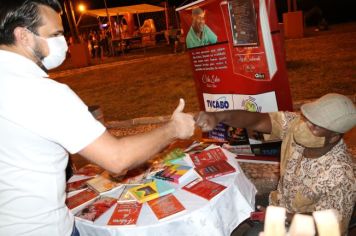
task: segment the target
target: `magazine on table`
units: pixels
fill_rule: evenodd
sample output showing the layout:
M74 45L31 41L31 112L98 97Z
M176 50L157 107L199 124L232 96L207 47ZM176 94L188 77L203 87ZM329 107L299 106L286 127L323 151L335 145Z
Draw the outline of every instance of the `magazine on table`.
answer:
M109 225L124 226L132 226L136 225L138 219L142 208L142 204L137 202L127 202L121 203L118 202L107 224Z
M93 202L88 205L83 209L75 214L76 217L92 222L93 222L97 219L112 207L117 201L117 199L115 198L105 196L101 196L101 197L97 199Z

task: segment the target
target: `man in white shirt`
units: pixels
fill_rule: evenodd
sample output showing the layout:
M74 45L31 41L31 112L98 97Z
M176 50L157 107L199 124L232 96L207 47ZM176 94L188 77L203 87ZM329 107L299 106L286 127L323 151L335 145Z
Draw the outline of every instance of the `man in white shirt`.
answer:
M185 106L182 100L167 124L148 133L118 139L109 134L102 124L92 117L87 107L68 86L49 79L46 71L60 65L65 58L67 47L63 34L63 28L60 15L61 7L57 0L13 0L0 2L0 146L0 235L35 235L68 236L75 232L73 217L65 205L65 170L68 160L68 152L77 153L111 172L119 174L146 161L175 139L189 138L194 133L194 121L192 116L181 112Z

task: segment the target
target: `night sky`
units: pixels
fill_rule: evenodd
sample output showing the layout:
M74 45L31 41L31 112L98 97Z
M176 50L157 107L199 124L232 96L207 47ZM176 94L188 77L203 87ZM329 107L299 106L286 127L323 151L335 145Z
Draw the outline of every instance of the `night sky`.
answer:
M325 17L329 22L334 23L349 21L356 21L356 15L355 11L356 7L356 1L352 0L337 0L339 1L331 0L297 0L297 4L299 9L303 10L307 10L316 5L320 7ZM157 5L164 1L160 0L106 0L108 7L124 6L145 3ZM75 7L80 3L86 4L88 10L89 9L104 8L104 0L71 0ZM275 0L277 7L278 11L278 15L281 16L283 12L287 12L287 0ZM170 6L174 6L178 7L189 3L195 0L167 0ZM59 0L62 2L64 0Z
M355 11L356 7L356 0L337 0L339 1L331 0L297 0L298 10L303 10L304 13L311 9L312 7L317 6L322 10L323 16L329 24L340 23L345 22L356 21L356 15ZM132 5L146 3L155 5L159 5L165 0L106 0L108 7L112 7ZM96 9L105 7L104 0L71 0L76 11L77 11L77 6L81 3L85 4L87 9ZM282 22L282 14L287 11L287 0L275 0L277 8L279 21ZM170 7L179 7L187 4L195 0L167 0ZM58 0L63 3L64 0ZM65 26L68 23L66 23L64 19Z

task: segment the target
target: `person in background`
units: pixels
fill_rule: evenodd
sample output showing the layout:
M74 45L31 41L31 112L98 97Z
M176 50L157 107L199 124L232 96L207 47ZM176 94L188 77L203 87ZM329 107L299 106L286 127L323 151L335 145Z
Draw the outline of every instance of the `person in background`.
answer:
M329 209L338 210L341 232L346 233L355 202L356 180L351 156L343 140L343 135L356 125L356 107L348 97L338 94L331 93L323 96L315 101L301 106L301 114L289 112L260 113L239 110L210 113L202 111L197 118L197 124L205 131L210 131L220 122L234 127L251 129L262 133L269 134L271 139L282 139L280 171L280 180L276 191L271 192L269 198L269 204L286 208L288 213L288 221L296 213L310 214L314 211ZM263 226L259 225L257 231L263 230Z
M187 48L192 48L211 44L215 44L217 41L217 37L213 31L205 24L205 11L198 7L192 10L192 24L188 32L186 39L186 44Z
M68 47L63 35L63 28L61 18L61 4L56 0L13 0L0 2L0 168L0 235L33 235L60 236L79 235L74 223L73 216L65 205L65 170L68 160L68 153L78 153L90 161L97 164L115 174L123 174L128 170L143 163L174 140L188 138L193 134L195 122L191 115L183 113L184 103L182 98L170 121L159 128L144 134L117 139L109 133L103 125L92 116L87 107L81 100L67 85L59 83L49 78L47 71L59 66L64 60Z

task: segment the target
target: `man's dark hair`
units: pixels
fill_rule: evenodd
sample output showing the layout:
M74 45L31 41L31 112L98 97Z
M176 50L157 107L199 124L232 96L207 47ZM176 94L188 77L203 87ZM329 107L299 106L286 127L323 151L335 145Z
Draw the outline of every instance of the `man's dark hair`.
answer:
M37 28L44 24L41 19L39 6L42 5L47 6L59 13L63 12L60 3L56 0L11 0L7 1L1 0L0 3L0 44L10 45L15 43L14 31L16 27L24 27L37 34Z

